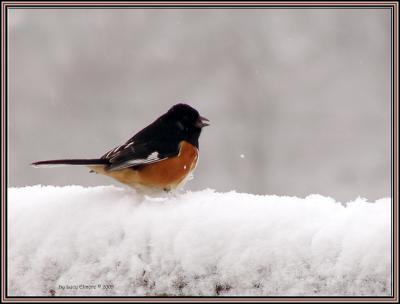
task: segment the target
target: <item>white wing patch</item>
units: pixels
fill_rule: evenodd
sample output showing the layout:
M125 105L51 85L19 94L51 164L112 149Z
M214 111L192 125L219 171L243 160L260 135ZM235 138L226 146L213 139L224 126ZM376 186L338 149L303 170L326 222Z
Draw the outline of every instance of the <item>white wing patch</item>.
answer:
M127 161L126 163L132 165L145 164L155 162L160 160L158 152L153 152L145 159L136 159Z
M159 153L156 151L152 153L147 157L147 159L151 159L155 158L158 159Z
M121 152L122 151L127 148L134 144L134 141L128 141L128 142L122 145L120 145L113 149L108 152L105 156L105 158L114 158L120 154Z
M147 158L145 159L136 159L128 160L125 162L121 163L121 164L110 169L110 171L112 171L126 168L137 165L148 164L160 161L164 159L166 159L166 157L162 158L159 158L159 153L156 151L147 156Z
M109 151L106 155L107 158L111 155L116 153L121 147L121 145L120 145L115 148Z
M128 143L124 148L128 148L130 146L134 144L133 140L132 142Z

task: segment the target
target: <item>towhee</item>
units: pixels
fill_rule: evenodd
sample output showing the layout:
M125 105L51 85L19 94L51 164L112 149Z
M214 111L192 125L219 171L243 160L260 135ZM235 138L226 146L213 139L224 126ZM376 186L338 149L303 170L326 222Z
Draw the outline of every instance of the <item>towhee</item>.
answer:
M161 189L168 191L182 185L187 179L195 168L198 160L199 138L202 128L209 125L209 120L199 115L198 111L186 104L175 104L168 112L161 116L148 126L136 134L125 143L111 150L99 158L91 159L66 159L41 161L32 163L34 167L57 165L81 165L89 167L91 171L112 177L120 182L136 188L140 187Z

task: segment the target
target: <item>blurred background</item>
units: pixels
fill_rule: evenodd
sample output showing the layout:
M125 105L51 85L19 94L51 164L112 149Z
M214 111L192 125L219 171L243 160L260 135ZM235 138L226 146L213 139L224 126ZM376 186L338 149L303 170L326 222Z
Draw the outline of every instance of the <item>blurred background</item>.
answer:
M30 162L47 159L99 157L105 152L125 141L176 103L185 102L198 109L201 114L211 120L211 126L204 129L200 139L200 159L193 179L184 188L192 190L211 188L221 191L233 190L252 193L286 195L303 197L313 193L331 196L342 201L353 199L358 196L374 199L390 195L390 71L390 11L382 9L10 9L9 17L9 186L16 187L38 184L64 185L77 184L88 186L118 184L107 177L91 174L84 168L37 169L29 167Z

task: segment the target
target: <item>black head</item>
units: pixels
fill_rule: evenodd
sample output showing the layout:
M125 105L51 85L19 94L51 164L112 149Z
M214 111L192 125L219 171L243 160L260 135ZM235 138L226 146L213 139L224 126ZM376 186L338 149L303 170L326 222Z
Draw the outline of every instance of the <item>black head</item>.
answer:
M202 128L209 125L209 121L207 118L200 116L197 110L186 104L179 103L173 106L165 115L172 124L173 122L176 127L177 132L186 140L198 147L198 139L200 135Z

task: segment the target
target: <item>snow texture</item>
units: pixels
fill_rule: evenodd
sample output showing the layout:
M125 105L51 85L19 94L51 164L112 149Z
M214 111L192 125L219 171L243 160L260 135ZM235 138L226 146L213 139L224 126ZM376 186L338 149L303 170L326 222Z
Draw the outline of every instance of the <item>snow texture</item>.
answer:
M9 189L8 216L8 255L9 295L114 295L137 296L143 295L160 296L170 295L203 296L226 295L280 296L317 295L391 295L391 198L384 198L372 203L360 198L345 204L340 203L331 198L315 195L304 198L254 195L234 192L222 193L207 190L154 197L138 194L133 190L111 186L84 188L80 186L54 187L33 186Z

